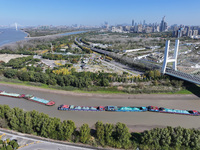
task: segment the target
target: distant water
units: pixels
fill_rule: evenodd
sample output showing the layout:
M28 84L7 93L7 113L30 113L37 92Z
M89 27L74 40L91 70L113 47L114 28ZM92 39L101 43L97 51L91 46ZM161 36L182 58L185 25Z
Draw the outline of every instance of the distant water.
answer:
M0 46L7 44L12 43L19 41L24 40L27 35L27 34L21 31L22 30L17 30L17 31L14 29L0 29Z
M14 29L0 29L0 48L3 45L16 42L19 41L24 40L27 35L26 33L20 30L17 30L17 31ZM73 32L69 32L61 34L57 34L62 36L76 34L87 32L88 31L77 31Z

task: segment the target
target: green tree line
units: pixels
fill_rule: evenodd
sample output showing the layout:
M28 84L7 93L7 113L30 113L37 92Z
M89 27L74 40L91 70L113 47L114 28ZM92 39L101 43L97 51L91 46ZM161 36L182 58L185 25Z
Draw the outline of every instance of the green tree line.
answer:
M42 58L53 60L70 60L70 62L73 62L74 58L77 63L80 59L82 57L79 55L67 55L55 54L51 54L47 53L49 54L44 54L43 53Z

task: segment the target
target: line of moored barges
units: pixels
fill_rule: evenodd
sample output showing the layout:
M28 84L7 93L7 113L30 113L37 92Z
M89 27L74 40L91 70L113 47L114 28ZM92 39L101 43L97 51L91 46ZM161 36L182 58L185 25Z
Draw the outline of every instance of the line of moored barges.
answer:
M63 104L58 107L58 110L73 111L102 111L121 112L143 112L147 111L154 112L167 113L176 114L189 115L196 116L200 116L200 112L196 110L187 110L171 109L162 107L152 106L143 107L127 106L129 107L121 106L84 106L66 105ZM25 94L9 93L8 93L4 91L0 91L0 96L4 96L18 98L24 98L24 99L38 103L49 106L55 105L55 102L36 97L32 95Z
M119 106L83 106L65 105L63 104L58 107L58 110L73 111L104 111L121 112L143 112L147 111L154 112L167 113L176 114L189 115L196 116L200 116L200 112L195 110L186 110L172 109L161 107L153 106L141 107L127 106L129 107Z

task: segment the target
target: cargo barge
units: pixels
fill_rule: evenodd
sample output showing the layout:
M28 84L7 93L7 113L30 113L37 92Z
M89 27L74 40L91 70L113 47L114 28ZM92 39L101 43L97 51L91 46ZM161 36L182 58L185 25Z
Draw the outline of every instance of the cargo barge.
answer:
M62 106L61 104L58 108L58 110L62 110L75 111L105 111L105 107L103 106L81 106L67 105L62 104Z
M24 94L10 93L8 93L4 91L0 91L0 96L4 96L16 98L24 98L26 96Z
M31 101L45 105L50 106L54 105L56 103L53 101L51 101L36 97L32 95L25 95L24 98Z
M154 112L165 113L176 114L185 115L200 116L200 112L196 110L186 110L172 109L161 107L153 106L149 106L147 107L148 111Z

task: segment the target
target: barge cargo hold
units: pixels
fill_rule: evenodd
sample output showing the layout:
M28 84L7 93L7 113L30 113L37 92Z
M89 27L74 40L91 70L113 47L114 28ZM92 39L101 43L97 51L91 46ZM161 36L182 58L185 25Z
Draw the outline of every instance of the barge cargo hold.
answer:
M32 95L25 95L25 97L24 98L31 101L45 105L50 106L54 105L56 103L53 101L51 101L39 98Z
M129 107L121 106L105 106L105 111L109 111L124 112L142 112L147 111L147 107L142 107L128 106Z
M62 104L62 106L61 104L58 108L58 110L76 111L103 111L106 109L102 106L81 106L67 105Z
M200 112L199 112L195 110L182 110L172 109L160 107L159 110L160 113L167 113L176 114L187 115L200 116Z
M147 111L147 107L133 107L135 106L131 107L120 107L118 106L116 111L121 112L142 112Z
M23 94L12 93L8 93L4 91L0 91L0 96L4 96L16 98L24 98L25 95Z

